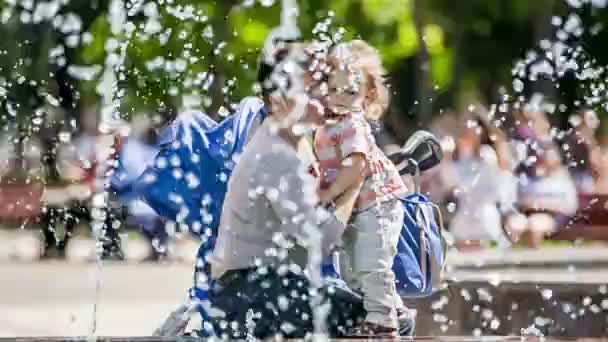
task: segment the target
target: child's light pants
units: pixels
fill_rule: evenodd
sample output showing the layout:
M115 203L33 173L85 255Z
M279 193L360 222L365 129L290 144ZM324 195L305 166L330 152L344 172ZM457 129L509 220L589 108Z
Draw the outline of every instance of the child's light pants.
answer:
M402 203L396 199L378 205L353 215L352 221L343 236L343 251L339 254L340 270L341 275L350 288L363 293L364 307L367 312L366 321L386 327L398 328L397 310L405 310L404 305L396 290L395 277L392 268L394 258L397 252L397 244L404 218L404 209Z

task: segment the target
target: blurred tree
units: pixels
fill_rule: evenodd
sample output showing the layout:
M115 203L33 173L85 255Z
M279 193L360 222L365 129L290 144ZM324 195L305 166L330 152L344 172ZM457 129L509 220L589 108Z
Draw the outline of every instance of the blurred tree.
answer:
M115 99L121 99L121 114L126 117L141 112L151 112L170 105L188 104L199 106L214 116L225 112L221 107L228 107L244 96L253 94L257 56L267 32L279 22L279 0L233 0L219 1L169 0L147 1L143 0L79 1L10 0L1 3L2 19L1 34L15 38L0 41L1 74L2 120L29 122L34 110L43 106L59 106L71 117L77 117L83 107L99 101L99 86L107 69L118 75L118 82L111 84ZM469 0L460 2L449 0L300 0L300 26L307 39L325 33L334 40L359 37L368 41L381 52L394 93L392 110L386 121L399 138L404 138L410 130L425 124L442 108L461 107L463 99L474 97L485 103L497 102L500 87L512 88L511 70L515 60L525 57L525 52L537 45L539 39L553 34L551 23L552 15L565 13L565 3L554 0L531 1L525 0ZM590 44L593 55L604 56L608 54L600 41L600 36L582 37L582 44ZM573 99L579 91L565 80L557 96ZM583 18L589 23L605 14L594 11ZM319 23L331 20L326 30ZM120 47L124 42L127 48L123 52Z

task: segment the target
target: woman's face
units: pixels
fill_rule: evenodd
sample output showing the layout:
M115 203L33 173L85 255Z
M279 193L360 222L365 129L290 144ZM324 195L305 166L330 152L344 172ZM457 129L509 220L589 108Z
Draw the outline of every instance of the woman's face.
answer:
M297 128L298 133L294 132L297 135L310 129L323 124L324 112L322 101L322 96L320 88L322 85L314 74L318 71L313 67L314 58L311 54L306 52L305 48L300 46L294 46L277 68L276 75L277 79L287 78L289 82L285 83L289 85L282 92L278 91L271 94L269 98L274 118L281 122L284 128Z
M324 122L327 112L327 82L325 82L325 78L319 78L317 73L320 72L317 70L309 70L304 73L304 83L307 95L309 99L306 109L306 113L302 121L304 123L311 125L315 128L324 124Z
M480 141L479 134L477 131L478 127L476 126L474 127L467 127L460 138L458 140L458 151L461 158L471 157L476 154L480 145Z
M583 115L585 126L589 128L589 129L593 131L597 130L600 124L600 120L595 112L590 110L591 111L586 111Z

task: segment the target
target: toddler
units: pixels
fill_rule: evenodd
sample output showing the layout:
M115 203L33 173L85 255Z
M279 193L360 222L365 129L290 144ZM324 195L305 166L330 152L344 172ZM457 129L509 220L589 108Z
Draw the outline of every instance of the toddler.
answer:
M356 188L359 192L348 227L343 236L343 251L340 255L340 265L341 275L350 287L363 293L366 319L361 328L363 334L384 335L397 335L397 317L404 309L403 303L397 294L392 266L398 240L404 217L404 210L399 198L406 194L407 190L396 168L375 143L368 120L378 120L384 113L388 104L388 90L384 85L382 65L377 51L364 42L359 40L339 45L331 52L330 61L333 68L328 81L328 106L332 114L326 124L317 130L314 139L314 151L319 163L321 189L319 194L322 202L340 202L340 197Z

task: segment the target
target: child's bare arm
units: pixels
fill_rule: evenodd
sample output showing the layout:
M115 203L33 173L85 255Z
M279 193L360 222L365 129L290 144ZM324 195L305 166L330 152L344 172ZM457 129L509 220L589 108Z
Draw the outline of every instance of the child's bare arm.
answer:
M367 161L365 157L362 153L355 153L344 159L342 167L336 179L327 190L320 191L320 198L321 202L328 202L334 200L351 188L356 187L365 179L365 172L367 165Z
M340 222L346 225L349 223L351 217L357 201L363 182L363 179L362 181L346 190L343 194L336 199L334 205L335 208L334 215L338 220Z

